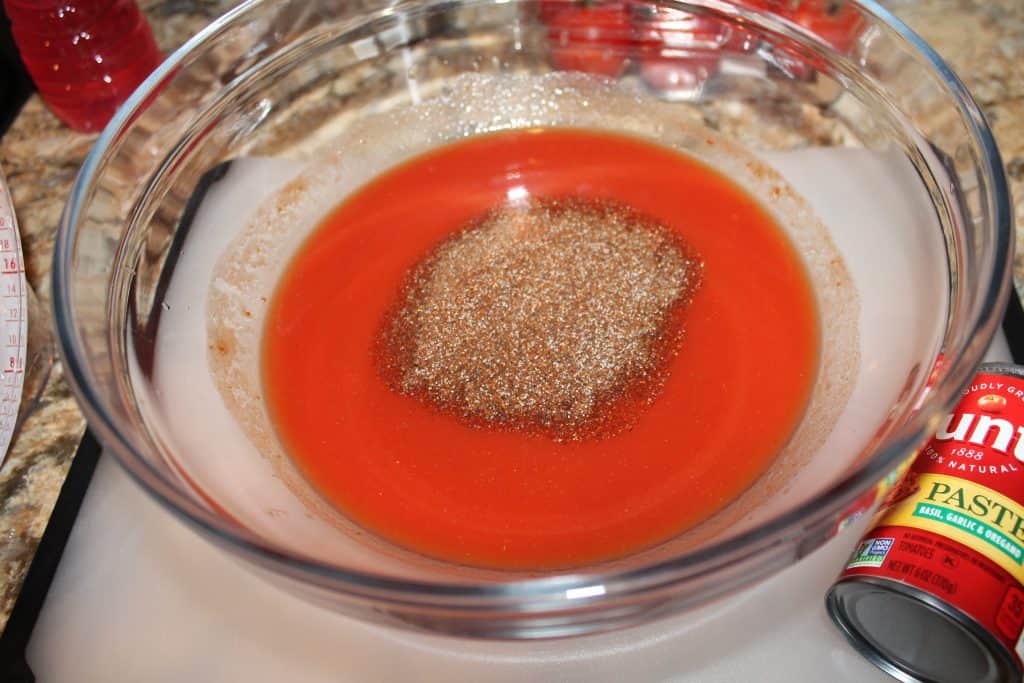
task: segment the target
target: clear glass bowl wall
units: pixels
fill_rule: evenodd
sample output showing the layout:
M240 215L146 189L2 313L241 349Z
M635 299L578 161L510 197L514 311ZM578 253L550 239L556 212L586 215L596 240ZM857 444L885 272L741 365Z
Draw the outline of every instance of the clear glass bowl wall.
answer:
M219 467L216 434L205 448L185 447L154 408L153 357L161 331L162 293L188 241L190 199L203 176L243 156L306 160L359 116L397 109L436 90L457 74L542 74L552 70L550 35L536 2L321 2L282 0L245 2L187 43L142 86L100 137L79 178L63 217L55 255L54 298L58 333L68 376L95 432L142 488L212 541L286 589L360 618L454 634L500 638L534 638L580 634L637 623L681 611L737 591L798 560L829 538L858 505L932 430L971 375L998 323L1008 291L1011 228L1006 183L992 137L976 105L933 52L877 5L854 6L865 26L853 47L841 53L780 16L723 2L636 3L635 21L656 16L655 8L683 10L714 19L723 35L743 33L745 41L720 40L711 47L723 61L709 79L656 90L642 81L643 60L613 36L602 47L628 58L618 84L677 107L680 119L726 136L759 156L812 147L839 146L895 155L906 162L930 208L929 228L892 224L873 248L897 252L917 264L905 283L937 282L936 291L908 293L935 302L908 324L917 330L910 357L867 354L860 362L900 387L856 440L858 447L839 468L715 534L674 543L610 564L552 576L504 575L424 560L382 544L366 543L299 515L267 514L296 504L268 469L257 465L244 483ZM663 64L692 65L692 52L666 48L657 55ZM914 243L939 256L931 261L915 255ZM883 301L892 291L860 296Z

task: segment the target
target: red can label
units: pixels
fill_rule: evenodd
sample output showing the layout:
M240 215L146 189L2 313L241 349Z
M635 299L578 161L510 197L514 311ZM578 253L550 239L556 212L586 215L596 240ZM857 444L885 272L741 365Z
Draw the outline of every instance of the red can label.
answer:
M919 454L901 484L891 491L871 530L854 553L842 577L873 576L901 581L928 593L971 617L1021 659L1024 624L1024 436L1024 377L982 373L971 383L953 413L941 424L934 438Z

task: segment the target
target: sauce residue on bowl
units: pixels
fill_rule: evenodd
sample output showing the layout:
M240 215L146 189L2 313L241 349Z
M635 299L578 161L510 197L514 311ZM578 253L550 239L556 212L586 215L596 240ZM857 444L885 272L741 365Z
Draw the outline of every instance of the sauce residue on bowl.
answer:
M330 213L297 253L280 282L267 312L262 352L264 393L268 413L287 454L320 494L347 517L385 539L425 555L467 565L510 570L565 568L620 557L665 541L723 509L765 472L799 423L816 377L820 340L815 298L802 262L779 226L756 200L716 171L681 153L635 138L594 131L552 128L507 131L473 137L424 153L374 178ZM642 371L657 378L638 394L627 378L610 381L615 401L632 409L612 411L624 428L559 432L518 418L488 421L395 383L381 346L418 270L438 259L438 249L515 203L571 202L577 207L618 206L677 235L687 264L701 263L700 282L663 301L672 313L646 341L656 353ZM433 374L444 385L443 364ZM450 395L465 396L465 386Z

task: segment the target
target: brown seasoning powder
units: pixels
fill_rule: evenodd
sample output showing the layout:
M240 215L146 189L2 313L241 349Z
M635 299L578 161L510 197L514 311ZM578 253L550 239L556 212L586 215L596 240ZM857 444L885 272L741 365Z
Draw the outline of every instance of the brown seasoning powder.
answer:
M529 431L562 441L609 437L629 428L664 385L668 362L676 352L682 335L681 311L700 283L702 266L674 231L629 207L611 201L572 198L543 200L493 210L442 242L406 274L398 299L386 315L377 340L376 357L380 374L391 388L474 425Z

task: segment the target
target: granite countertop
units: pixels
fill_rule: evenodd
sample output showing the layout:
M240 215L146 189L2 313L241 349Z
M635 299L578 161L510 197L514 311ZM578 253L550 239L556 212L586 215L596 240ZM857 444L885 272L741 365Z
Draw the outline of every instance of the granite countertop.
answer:
M1024 226L1024 68L1024 3L1019 0L891 0L885 3L938 50L965 82L985 112L995 132L1010 179L1018 225ZM85 423L65 383L59 363L54 366L36 404L13 443L0 475L0 630L6 622L84 430ZM27 278L39 297L42 309L49 310L49 270L57 221L76 173L96 136L75 133L62 126L34 95L0 143L0 160L9 182L22 233ZM140 3L148 16L161 49L168 52L236 3L232 0L144 0ZM1024 294L1024 231L1020 231L1014 271L1017 292Z
M38 400L16 436L0 473L0 630L5 625L85 428L85 422L64 380L59 362L55 364ZM55 234L60 215L76 174L96 136L77 133L63 126L44 106L38 96L32 96L0 143L0 163L8 180L22 238L28 283L36 292L48 321L50 291L49 276ZM139 4L147 14L159 47L167 53L235 4L238 0L142 0Z

